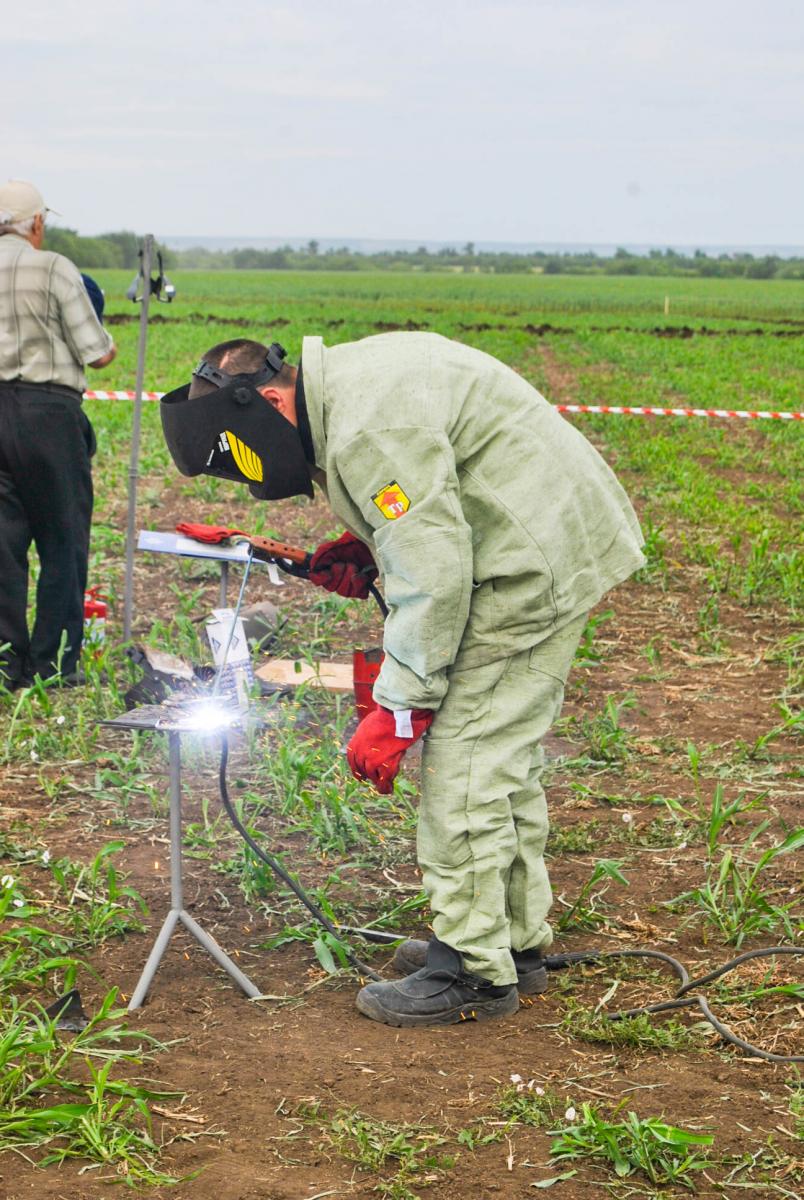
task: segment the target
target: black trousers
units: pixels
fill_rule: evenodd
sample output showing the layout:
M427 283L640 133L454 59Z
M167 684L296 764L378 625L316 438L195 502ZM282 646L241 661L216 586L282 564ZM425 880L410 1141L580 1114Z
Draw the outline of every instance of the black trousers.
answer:
M83 600L86 587L93 494L90 460L95 448L94 432L75 392L57 387L0 383L0 668L9 687L38 672L44 679L55 673L63 634L67 648L61 659L61 673L68 675L76 668L83 631ZM30 636L27 624L28 576L28 552L33 541L40 559L35 622Z

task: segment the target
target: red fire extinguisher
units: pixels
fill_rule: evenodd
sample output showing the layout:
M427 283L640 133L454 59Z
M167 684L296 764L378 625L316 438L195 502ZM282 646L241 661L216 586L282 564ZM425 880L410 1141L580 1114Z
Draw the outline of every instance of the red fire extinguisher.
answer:
M105 640L105 629L107 614L107 606L106 599L101 593L97 586L86 590L84 597L84 645L97 654L103 649Z

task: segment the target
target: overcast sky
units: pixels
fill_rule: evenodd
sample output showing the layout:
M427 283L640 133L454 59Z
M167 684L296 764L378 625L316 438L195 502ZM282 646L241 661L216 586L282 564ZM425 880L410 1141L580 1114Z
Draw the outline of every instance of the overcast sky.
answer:
M173 235L352 237L459 241L802 244L804 205L804 0L353 0L139 0L28 0L5 13L0 51L1 175L34 180L65 223L86 233L123 228Z

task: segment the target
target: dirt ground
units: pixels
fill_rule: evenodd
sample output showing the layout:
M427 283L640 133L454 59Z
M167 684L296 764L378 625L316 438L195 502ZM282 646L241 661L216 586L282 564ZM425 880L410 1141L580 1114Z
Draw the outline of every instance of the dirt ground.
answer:
M500 1140L469 1149L454 1145L457 1134L485 1117L493 1131L496 1098L514 1074L557 1092L568 1107L592 1100L611 1112L615 1105L715 1133L717 1157L759 1151L769 1138L789 1155L795 1151L786 1089L790 1068L745 1058L710 1034L684 1052L616 1048L582 1041L561 1025L569 1002L593 1009L618 975L625 975L614 1008L670 994L671 977L608 966L553 975L551 989L502 1021L432 1030L395 1030L364 1019L354 1007L355 979L326 977L305 943L260 951L269 926L249 909L235 885L195 858L186 862L186 907L221 943L269 998L248 1003L189 937L177 933L156 977L147 1005L130 1022L171 1045L145 1072L184 1095L164 1104L154 1134L171 1142L162 1163L177 1174L202 1173L175 1188L147 1189L154 1200L310 1200L326 1196L371 1197L379 1180L337 1152L326 1135L327 1119L352 1108L379 1120L433 1127L451 1137L457 1164L409 1186L433 1200L532 1196L534 1184L575 1166L578 1174L554 1186L561 1200L581 1200L601 1193L602 1172L583 1163L550 1166L546 1131L517 1124ZM686 743L709 749L699 788L706 802L720 777L731 799L742 789L764 793L778 829L800 822L800 789L791 779L792 744L784 739L742 775L730 767L741 744L749 745L780 721L774 704L784 684L784 667L768 653L789 628L782 613L750 611L724 601L720 614L728 649L722 656L701 652L696 636L701 589L693 571L671 572L666 590L631 582L614 591L600 608L615 610L595 638L604 661L577 671L569 687L564 718L600 713L607 696L634 693L637 705L623 714L634 748L627 762L609 767L563 768L561 759L581 753L570 723L549 739L551 813L563 847L549 862L555 894L574 898L599 856L621 860L630 887L608 892L609 920L603 932L567 934L555 949L655 947L671 953L698 975L735 953L717 937L662 904L702 880L704 844L675 844L655 822L669 812L643 800L657 794L694 804ZM113 983L129 997L169 902L166 823L142 832L114 829L128 845L120 860L150 907L147 932L108 943L90 960L98 978L82 977L83 1003L90 1013ZM87 800L61 798L55 811L23 768L9 768L0 784L3 813L23 816L36 828L47 828L50 851L87 859L110 837L103 807L87 820ZM106 1170L74 1164L43 1172L17 1156L0 1160L0 1195L7 1200L102 1200L121 1193ZM781 1052L796 1053L789 1029L779 1030L773 1003L724 1013L741 1033ZM333 523L324 506L288 507L273 518L287 538L310 544ZM369 874L366 894L401 900L420 889L412 857ZM170 609L170 594L160 586L160 564L137 563L138 611ZM187 776L186 821L197 815L201 793L214 797L214 772ZM780 895L800 887L801 864L787 858L775 865L769 877ZM298 850L300 872L309 884L327 870L305 851L303 839L290 835L281 846ZM303 584L292 583L280 599L292 608L309 603ZM131 801L130 820L153 816L146 798ZM631 1197L654 1195L638 1176L628 1181ZM592 830L591 844L574 849L570 834ZM651 640L661 651L660 665L652 667L644 652ZM704 1181L700 1195L739 1194ZM316 1123L301 1119L315 1104L320 1106ZM762 973L748 965L740 977L758 979ZM774 980L795 977L780 966ZM248 521L246 505L231 521Z

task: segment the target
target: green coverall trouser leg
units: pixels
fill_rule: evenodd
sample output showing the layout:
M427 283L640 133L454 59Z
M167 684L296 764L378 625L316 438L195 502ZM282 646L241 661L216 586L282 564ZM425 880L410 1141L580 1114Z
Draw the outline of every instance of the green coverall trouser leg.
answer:
M545 949L553 940L547 917L553 899L543 856L549 826L546 801L540 780L544 759L540 742L560 713L564 687L586 620L584 614L530 649L484 666L451 670L448 692L424 744L417 853L431 907L435 936L463 954L464 968L500 986L517 981L510 950Z

